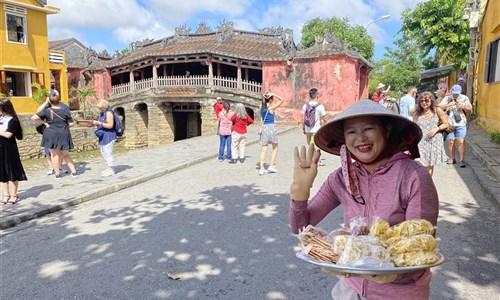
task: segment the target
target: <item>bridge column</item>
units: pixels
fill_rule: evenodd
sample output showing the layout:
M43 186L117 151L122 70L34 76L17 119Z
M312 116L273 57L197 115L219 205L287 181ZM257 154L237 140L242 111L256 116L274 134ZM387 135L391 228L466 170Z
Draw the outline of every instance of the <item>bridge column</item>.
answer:
M173 116L170 103L154 103L148 106L149 123L148 130L148 146L163 144L173 142L174 140L174 135Z
M241 62L242 61L238 60L237 67L237 88L238 90L242 90L242 75L241 66Z
M130 80L129 78L130 91L134 91L135 84L134 83L135 79L134 78L134 72L132 68L132 66L130 66L129 76Z
M153 87L157 87L158 85L158 78L157 65L155 64L154 63L152 69L153 83ZM158 66L159 68L159 65Z
M209 85L211 88L214 84L213 77L213 65L211 60L209 61L208 70L208 75Z
M208 99L204 101L200 101L200 112L202 121L201 132L201 136L211 135L216 133L217 130L218 120L215 114L215 112L213 106L216 102L213 100Z

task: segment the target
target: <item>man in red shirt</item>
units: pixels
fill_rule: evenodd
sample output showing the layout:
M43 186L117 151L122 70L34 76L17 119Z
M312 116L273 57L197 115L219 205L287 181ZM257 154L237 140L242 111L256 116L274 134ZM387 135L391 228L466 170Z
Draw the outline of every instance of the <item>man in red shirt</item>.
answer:
M219 118L219 114L223 109L223 102L221 97L218 97L216 98L217 102L213 105L214 109L217 119ZM217 128L217 134L219 134L220 122L220 120L219 120Z
M223 102L221 97L216 97L217 101L214 105L214 110L217 117L219 116L219 114L223 109Z
M385 84L381 83L379 83L376 91L374 92L372 96L372 100L378 103L383 103L386 95L383 89L385 86ZM380 102L381 101L383 102Z

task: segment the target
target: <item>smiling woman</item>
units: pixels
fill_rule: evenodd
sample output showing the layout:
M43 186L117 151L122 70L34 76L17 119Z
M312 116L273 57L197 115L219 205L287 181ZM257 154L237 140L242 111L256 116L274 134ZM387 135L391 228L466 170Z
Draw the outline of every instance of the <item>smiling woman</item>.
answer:
M364 99L355 103L337 115L328 123L319 129L315 137L315 143L321 150L341 156L341 167L330 174L315 196L309 199L310 191L317 173L320 152L311 145L308 150L304 146L300 152L296 147L294 157L295 164L290 191L289 221L293 232L297 233L299 229L309 225L315 226L320 222L333 210L342 204L344 211L344 223L347 228L353 218L364 217L372 221L376 218L384 219L392 226L413 219L425 219L435 225L437 221L438 211L438 195L432 179L424 167L412 159L420 157L417 145L422 136L420 128L412 121L368 99ZM429 299L430 270L423 270L417 272L394 275L370 275L348 274L337 283L332 292L333 299L358 299L362 297L369 299L396 299L396 295L405 294L410 299Z

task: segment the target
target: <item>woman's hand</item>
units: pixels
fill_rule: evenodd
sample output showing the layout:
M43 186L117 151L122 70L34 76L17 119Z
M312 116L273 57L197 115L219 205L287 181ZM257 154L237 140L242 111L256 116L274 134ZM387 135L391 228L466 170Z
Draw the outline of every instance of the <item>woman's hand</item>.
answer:
M434 128L428 131L427 136L429 138L431 138L435 136L439 130L439 127L435 127L437 128Z
M317 173L318 162L320 157L320 151L315 149L314 144L310 144L308 149L304 146L301 147L300 153L296 146L294 150L294 166L292 183L290 189L290 198L297 201L308 201L310 194L310 188L311 188Z
M336 271L330 269L322 268L322 272L327 274L339 276L347 278L359 278L372 281L380 284L394 282L397 278L397 274L377 275L369 275L357 274L347 273Z

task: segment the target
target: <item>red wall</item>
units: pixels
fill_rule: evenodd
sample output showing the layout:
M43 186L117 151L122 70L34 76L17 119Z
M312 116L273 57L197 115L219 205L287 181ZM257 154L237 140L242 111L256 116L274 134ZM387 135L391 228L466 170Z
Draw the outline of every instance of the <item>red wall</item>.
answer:
M357 60L344 55L337 55L339 56L309 59L295 59L291 66L288 66L286 62L266 62L263 66L263 91L270 91L285 97L285 101L282 107L294 110L300 110L305 102L309 100L308 90L313 87L318 88L320 95L320 101L331 114L342 110L359 99L368 97L368 77L369 69L361 66ZM292 112L296 120L296 116L297 112Z

